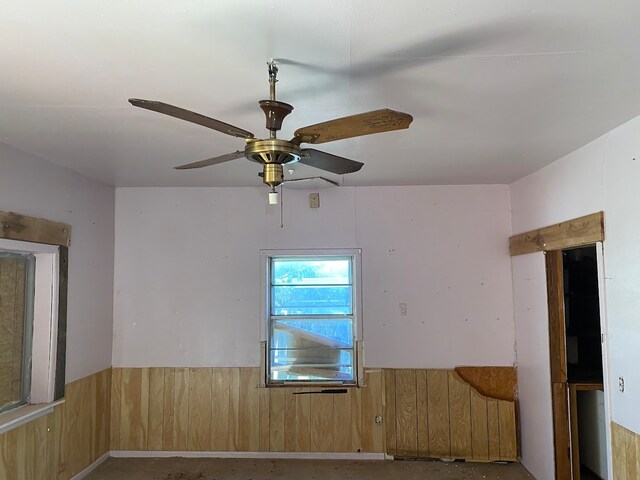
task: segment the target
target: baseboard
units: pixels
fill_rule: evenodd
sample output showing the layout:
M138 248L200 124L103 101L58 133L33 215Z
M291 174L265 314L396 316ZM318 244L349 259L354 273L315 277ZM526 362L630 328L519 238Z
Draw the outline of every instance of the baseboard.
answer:
M72 477L71 480L80 480L86 477L90 473L97 468L97 467L111 456L111 452L108 451L87 467L83 470L77 474Z
M129 458L148 458L171 457L204 458L254 458L277 459L319 459L342 460L386 460L385 453L327 452L254 452L208 451L113 451L109 453L112 457Z

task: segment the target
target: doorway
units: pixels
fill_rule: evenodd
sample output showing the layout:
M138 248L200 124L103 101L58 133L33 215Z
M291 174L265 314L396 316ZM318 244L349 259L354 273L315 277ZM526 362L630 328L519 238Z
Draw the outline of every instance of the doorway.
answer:
M606 419L603 374L603 363L597 252L595 244L568 249L549 251L546 256L550 338L550 349L556 465L556 479L586 480L607 479Z

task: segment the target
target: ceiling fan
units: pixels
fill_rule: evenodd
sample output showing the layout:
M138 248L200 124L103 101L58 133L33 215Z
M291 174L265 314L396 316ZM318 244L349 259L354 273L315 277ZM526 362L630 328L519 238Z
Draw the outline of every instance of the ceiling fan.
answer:
M175 167L177 169L194 169L222 163L243 157L263 165L263 171L259 173L265 183L275 192L275 187L283 183L283 165L298 162L336 174L344 174L356 172L362 168L363 163L311 148L301 148L301 143L317 144L349 138L408 128L413 119L412 115L388 109L382 109L340 118L296 129L292 140L284 140L276 138L276 132L281 129L283 120L293 109L292 105L276 100L276 85L278 68L274 60L267 63L268 67L270 91L270 100L259 100L260 108L264 111L266 118L266 127L270 132L269 139L258 139L250 132L218 120L185 109L157 101L132 98L128 100L134 106L150 110L203 126L236 137L243 138L246 142L245 150L239 150L219 156Z

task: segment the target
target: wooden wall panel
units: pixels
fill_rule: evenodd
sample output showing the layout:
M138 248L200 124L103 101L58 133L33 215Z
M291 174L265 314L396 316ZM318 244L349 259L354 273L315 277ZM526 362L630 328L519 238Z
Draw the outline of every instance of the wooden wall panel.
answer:
M311 451L311 396L306 394L300 394L309 391L309 389L296 389L295 402L296 409L295 426L295 451L300 452Z
M395 374L393 370L389 369L384 369L384 416L385 430L386 452L389 455L396 455L397 451L396 438L396 409L395 386Z
M472 388L452 370L366 370L363 388L347 388L347 394L312 394L321 388L259 388L259 368L126 369L114 369L112 393L112 430L120 433L111 437L113 450L157 449L160 444L165 451L200 450L204 451L391 452L397 456L415 457L458 458L472 460L515 460L517 456L514 403L485 397ZM132 432L132 425L145 431ZM140 419L142 412L146 412L147 420Z
M189 373L188 428L189 434L187 440L187 449L193 451L205 451L209 448L210 442L210 434L212 414L212 373L210 369L194 368ZM158 418L153 418L154 424L161 424L162 417L159 412L154 412ZM150 424L152 420L152 413L150 409L149 414Z
M487 398L471 388L470 394L471 408L471 440L472 458L477 461L489 461L489 444L488 421L488 415Z
M428 397L429 436L429 456L437 458L449 458L451 453L450 446L449 399L449 389L448 385L449 377L448 371L444 370L428 370L427 375Z
M230 392L230 369L217 368L212 370L212 414L210 436L210 449L213 451L224 451L229 450L229 414ZM168 415L173 415L173 412L165 410L165 417ZM171 449L165 448L165 450L173 450Z
M351 397L353 394L354 389L351 387L346 395L333 395L333 425L334 451L339 452L350 452L352 443L351 441L352 425L351 416L352 418L352 402Z
M493 399L487 399L487 419L488 437L489 461L498 461L500 458L500 437L499 424L498 401Z
M416 370L400 369L395 371L396 405L396 428L397 436L396 443L397 455L404 457L418 457L418 429L417 420L418 416L417 407L417 393Z
M65 389L65 403L55 407L54 412L0 435L0 478L15 480L68 480L88 466L109 450L110 438L109 410L111 390L111 368L67 385Z
M449 371L449 386L450 438L451 458L471 459L473 455L472 448L471 407L470 388L468 384L462 381L454 371Z
M240 391L238 414L238 439L239 449L243 451L259 451L259 393L258 389L260 382L260 373L259 369L251 368L239 368Z
M436 458L450 458L484 462L489 461L517 461L517 448L515 402L499 400L482 395L468 384L454 370L409 370L403 369L384 372L385 386L384 398L395 405L395 421L391 429L387 423L386 433L388 453L390 441L397 445L396 456L403 457ZM417 454L413 449L413 445L417 445ZM389 395L392 390L395 396Z
M163 448L163 406L164 398L163 394L164 390L164 373L165 369L161 368L151 368L149 372L149 431L147 444L149 450L161 451Z
M312 451L325 452L329 452L334 451L333 424L334 419L333 400L333 395L321 395L311 395L311 445Z
M457 366L454 371L467 383L481 394L481 395L502 400L515 401L516 397L517 372L515 367L499 366Z
M361 435L362 451L369 452L385 452L385 432L382 424L377 424L375 420L377 416L383 416L383 403L382 399L383 385L383 374L382 370L369 370L365 372L365 387L361 388Z
M416 391L417 397L416 401L417 407L417 437L418 457L427 458L429 457L429 432L428 409L427 378L427 370L416 370Z
M515 417L515 407L514 403L500 400L498 403L499 429L500 441L500 456L501 460L512 461L517 461L517 445Z
M379 370L366 372L365 387L348 389L346 394L294 394L318 390L318 388L259 388L259 368L191 368L140 369L118 368L114 370L112 413L113 429L111 450L157 450L160 444L165 451L292 451L385 452L385 428L374 421L377 416L383 416L383 373ZM146 421L141 418L142 412L146 412Z
M612 454L613 480L628 480L640 478L640 435L619 425L613 421L611 424L612 448Z

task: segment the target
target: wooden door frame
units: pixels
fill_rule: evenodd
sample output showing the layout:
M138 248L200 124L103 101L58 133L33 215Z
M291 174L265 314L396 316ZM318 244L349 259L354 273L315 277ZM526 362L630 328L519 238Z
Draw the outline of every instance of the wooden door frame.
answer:
M510 254L512 256L543 251L545 255L549 333L551 385L554 441L555 475L557 480L570 479L572 475L569 415L569 391L567 383L566 352L566 335L564 309L563 273L562 250L570 248L592 245L604 241L604 214L602 211L564 222L512 236L509 240ZM601 310L601 329L603 324L602 319L605 312ZM603 372L605 383L608 375ZM604 292L599 290L601 300ZM607 361L603 358L603 368ZM603 356L606 351L603 345ZM609 435L606 441L609 445Z
M570 419L567 376L566 355L566 330L564 304L563 273L563 266L562 249L545 252L549 330L550 364L553 420L555 467L556 479L571 479L571 464Z

